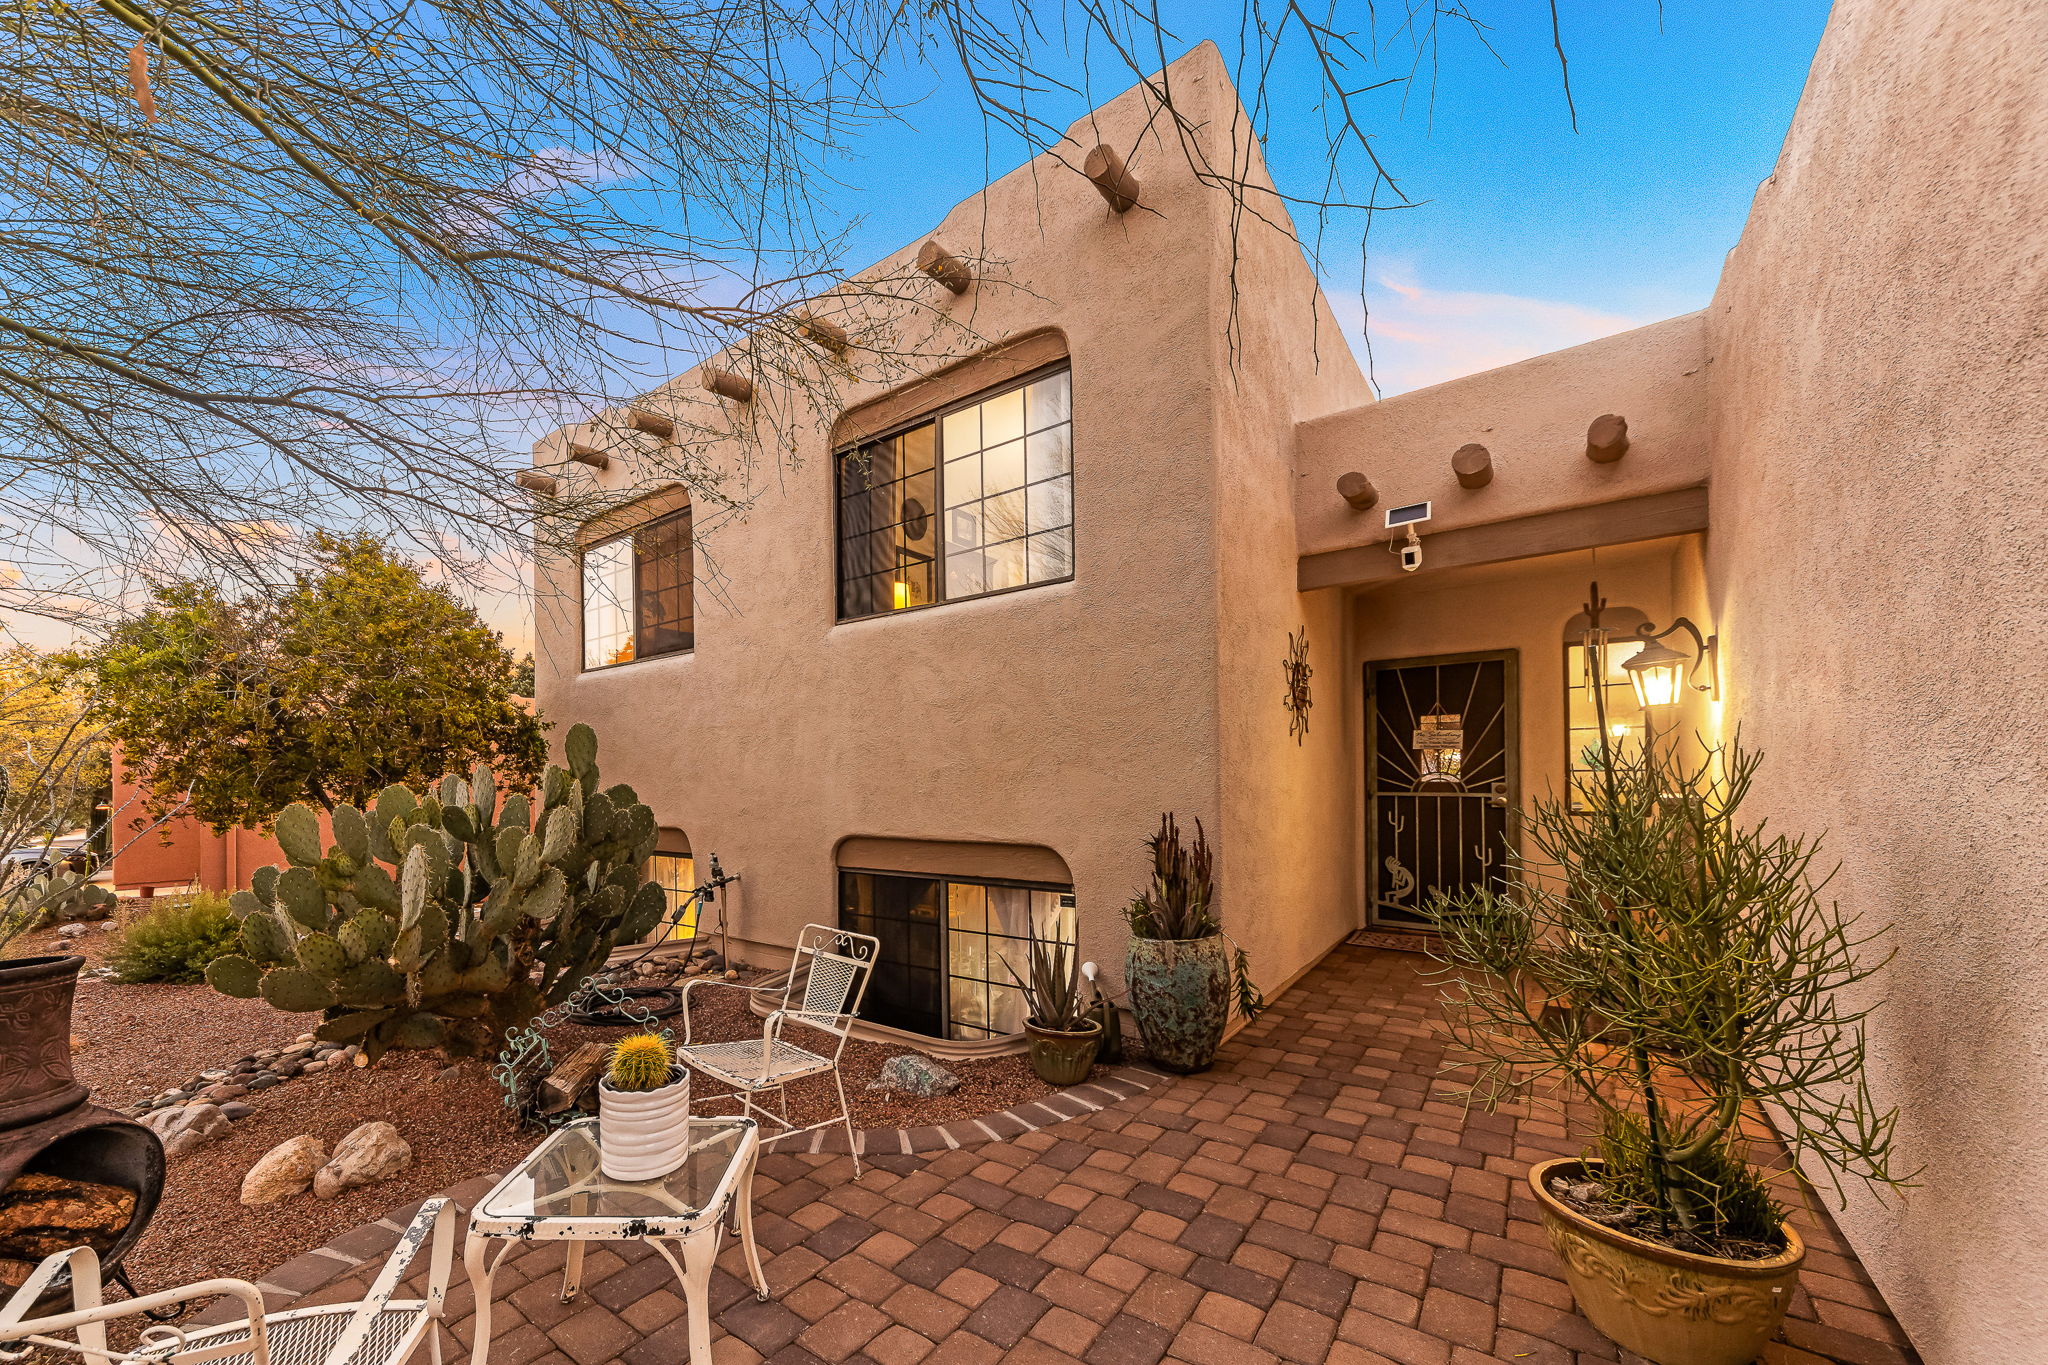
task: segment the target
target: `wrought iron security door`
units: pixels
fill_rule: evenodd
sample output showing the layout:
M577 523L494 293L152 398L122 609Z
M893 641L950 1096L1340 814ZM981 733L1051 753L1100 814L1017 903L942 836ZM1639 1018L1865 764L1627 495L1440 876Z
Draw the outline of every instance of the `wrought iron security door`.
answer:
M1479 883L1502 884L1516 800L1518 727L1516 655L1511 651L1372 663L1366 666L1367 731L1366 772L1369 872L1369 919L1378 926L1416 928L1429 923L1422 909L1436 891L1452 893Z

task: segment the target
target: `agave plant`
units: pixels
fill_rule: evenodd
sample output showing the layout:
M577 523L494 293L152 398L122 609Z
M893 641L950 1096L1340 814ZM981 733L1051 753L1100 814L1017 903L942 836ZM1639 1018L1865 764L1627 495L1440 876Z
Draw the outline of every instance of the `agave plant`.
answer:
M1061 939L1042 939L1034 934L1029 943L1029 977L1020 976L1006 957L1003 964L1026 997L1030 1021L1042 1029L1061 1032L1080 1032L1091 1017L1089 1003L1083 995L1077 947Z

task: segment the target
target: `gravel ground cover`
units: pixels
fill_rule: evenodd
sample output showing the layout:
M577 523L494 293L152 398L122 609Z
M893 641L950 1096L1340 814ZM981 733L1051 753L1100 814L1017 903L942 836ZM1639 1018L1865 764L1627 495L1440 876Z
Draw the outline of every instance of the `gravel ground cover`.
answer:
M219 1139L171 1165L162 1201L148 1233L126 1260L139 1287L150 1289L220 1274L251 1278L360 1224L480 1174L503 1170L537 1143L539 1134L516 1123L483 1063L472 1061L451 1072L439 1054L393 1054L370 1067L324 1071L241 1097L254 1111ZM125 985L86 979L79 984L74 1014L74 1068L102 1105L124 1106L261 1048L289 1042L314 1021L197 986ZM331 1146L358 1124L379 1119L393 1123L413 1149L412 1168L396 1177L324 1201L305 1193L277 1205L248 1209L238 1199L243 1174L272 1146L305 1132ZM857 1042L848 1044L844 1074L856 1128L930 1125L1001 1110L1050 1092L1020 1055L949 1066L963 1082L954 1094L929 1100L866 1089L884 1062L904 1048ZM708 1042L758 1036L761 1025L739 991L705 988L692 1006L693 1038ZM825 1118L835 1104L829 1077L792 1086L789 1113L799 1125ZM550 1039L557 1058L585 1039L611 1040L626 1030L565 1027ZM69 948L69 944L21 944L21 955ZM700 1099L724 1089L697 1076ZM680 1036L680 1016L665 1021Z

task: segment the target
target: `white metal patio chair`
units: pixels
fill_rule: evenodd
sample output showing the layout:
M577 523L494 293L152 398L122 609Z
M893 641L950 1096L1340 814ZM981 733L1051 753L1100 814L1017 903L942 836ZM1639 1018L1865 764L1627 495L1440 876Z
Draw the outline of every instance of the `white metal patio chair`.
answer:
M188 1365L227 1359L238 1365L403 1365L425 1337L433 1365L441 1365L440 1332L453 1257L454 1205L438 1198L425 1202L362 1300L265 1313L261 1291L247 1281L218 1278L111 1303L103 1302L100 1260L91 1248L77 1247L46 1257L0 1309L0 1362L27 1362L39 1349L81 1356L97 1365ZM106 1323L183 1302L227 1295L241 1300L243 1315L222 1325L186 1328L159 1324L142 1330L139 1344L127 1351L109 1348ZM433 1249L424 1299L393 1299L399 1280L431 1234ZM68 1274L71 1310L30 1319L27 1314Z
M839 1062L865 992L880 945L876 937L809 923L800 934L789 974L781 985L745 986L708 977L695 978L684 985L683 1042L676 1053L688 1066L733 1088L743 1111L782 1128L763 1145L837 1124L844 1125L858 1180L863 1171ZM781 995L781 1004L767 1017L761 1038L730 1042L692 1043L689 993L701 985ZM791 1082L828 1073L833 1077L839 1104L838 1116L798 1128L789 1120L785 1087ZM826 1036L806 1048L786 1039L783 1032L794 1023ZM775 1091L781 1113L769 1113L756 1100Z

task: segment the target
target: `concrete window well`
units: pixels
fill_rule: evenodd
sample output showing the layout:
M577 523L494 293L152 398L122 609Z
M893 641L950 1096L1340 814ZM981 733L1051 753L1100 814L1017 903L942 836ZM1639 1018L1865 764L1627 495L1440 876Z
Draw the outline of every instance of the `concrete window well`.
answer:
M838 618L852 620L1071 579L1074 521L1070 372L1063 360L1025 378L1008 381L839 450L837 457Z
M876 937L883 945L861 1011L864 1033L908 1042L933 1055L967 1057L1014 1050L1022 1038L1027 1005L1016 979L1027 975L1032 938L1078 944L1078 916L1071 875L1058 855L1040 846L860 838L842 843L837 861L839 927Z

